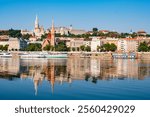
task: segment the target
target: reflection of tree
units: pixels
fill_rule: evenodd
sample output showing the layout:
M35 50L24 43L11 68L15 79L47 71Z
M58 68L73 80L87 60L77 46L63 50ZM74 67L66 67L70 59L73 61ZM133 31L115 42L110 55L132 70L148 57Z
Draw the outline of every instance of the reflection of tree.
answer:
M93 77L92 80L92 82L96 84L98 79L95 77Z
M85 75L85 81L88 81L90 77L90 75L91 74L87 73Z
M88 73L86 73L85 76L85 81L87 81L91 80L93 84L94 82L96 85L98 78L99 77L92 76Z
M55 75L59 75L58 76L62 73L64 74L62 75L66 74L67 68L67 66L56 66L55 69Z
M7 72L3 73L5 72L1 73L0 74L0 79L3 78L3 79L7 79L11 81L16 80L14 79L19 78L19 74L13 75L14 74L10 74Z

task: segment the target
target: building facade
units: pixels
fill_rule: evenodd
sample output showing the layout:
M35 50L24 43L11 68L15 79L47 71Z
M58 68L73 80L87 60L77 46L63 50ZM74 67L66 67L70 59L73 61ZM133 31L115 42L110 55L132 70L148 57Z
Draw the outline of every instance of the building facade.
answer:
M82 45L86 46L90 46L91 48L91 39L78 38L74 38L70 40L70 44L66 44L68 45L70 45L68 46L72 49L71 50L75 49L75 51L79 51L81 46L84 46ZM68 43L69 43L69 42L68 41Z
M4 45L2 46L8 45L9 36L5 35L0 35L0 45Z
M118 42L118 49L117 47L118 52L124 52L128 53L133 52L137 52L138 50L138 44L139 46L138 41L137 39L129 38L125 38L123 39L119 39Z
M52 25L51 32L49 32L47 38L43 41L42 45L42 49L44 49L44 47L48 46L46 45L53 46L54 48L55 44L55 34L54 21L52 19Z
M91 51L93 52L97 52L97 47L100 46L101 46L100 40L96 37L93 37L91 43Z
M16 38L9 38L8 44L9 44L8 50L11 51L19 51L19 50L27 47L27 42L25 40Z

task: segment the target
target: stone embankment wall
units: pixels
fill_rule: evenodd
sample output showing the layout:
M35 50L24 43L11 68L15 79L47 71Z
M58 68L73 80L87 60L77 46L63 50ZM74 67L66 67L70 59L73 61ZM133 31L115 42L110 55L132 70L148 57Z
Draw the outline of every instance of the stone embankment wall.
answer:
M108 52L104 53L106 52L101 53L97 53L87 52L83 52L79 53L69 53L69 57L73 57L86 58L97 58L107 60L114 59L112 57L112 53ZM137 54L136 52L136 57L137 59L150 60L150 52L138 52Z
M150 60L150 52L138 52L138 59L144 59L142 60L146 59L144 60Z
M98 53L86 52L74 53L76 52L72 53L70 53L68 54L70 59L72 57L85 58L96 58L108 60L112 59L112 53L103 53L105 52L101 53Z

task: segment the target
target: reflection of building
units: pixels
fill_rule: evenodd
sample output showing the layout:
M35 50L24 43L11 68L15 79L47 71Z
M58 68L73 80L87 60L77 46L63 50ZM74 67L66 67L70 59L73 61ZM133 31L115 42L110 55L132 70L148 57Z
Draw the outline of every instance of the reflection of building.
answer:
M100 59L91 59L91 75L97 77L100 75Z
M0 59L0 74L4 74L15 75L19 74L20 70L20 59L18 58L14 58L12 59Z
M22 79L31 79L34 83L35 93L37 95L39 83L42 86L43 81L45 80L49 81L51 86L52 92L54 91L54 85L55 83L60 84L67 82L67 83L71 83L75 80L82 80L91 81L95 84L97 80L107 80L116 79L123 80L128 78L135 79L139 79L141 80L145 78L150 76L150 61L144 61L123 59L111 60L105 60L86 58L78 58L58 59L49 59L51 60L43 59L28 60L24 60L17 58L13 59L0 59L0 75L4 74L5 75L9 74L11 75L18 74L17 77Z
M116 72L119 78L120 77L135 78L138 78L138 61L136 60L129 60L119 59L115 62L117 63L116 66L117 67Z
M68 61L67 66L69 66L70 74L71 78L74 79L78 79L79 80L84 79L85 75L87 74L91 74L92 73L91 68L91 63L90 65L91 61L90 59L85 59L81 58L83 59L77 58L70 58Z
M39 83L42 83L43 79L43 78L39 70L35 70L36 72L34 74L33 78L35 91L35 95L37 95L38 87Z
M52 92L52 94L54 90L55 76L55 68L54 64L50 64L52 65L46 69L46 76L48 81L50 81Z

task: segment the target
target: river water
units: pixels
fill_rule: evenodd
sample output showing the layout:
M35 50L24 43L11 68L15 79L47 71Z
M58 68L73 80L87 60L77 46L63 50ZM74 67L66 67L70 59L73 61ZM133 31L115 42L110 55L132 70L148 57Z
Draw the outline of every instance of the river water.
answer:
M146 100L150 99L150 60L131 60L127 59L109 60L105 60L85 58L79 58L57 59L18 59L20 58L11 59L13 58L5 59L0 58L0 99L10 100Z

